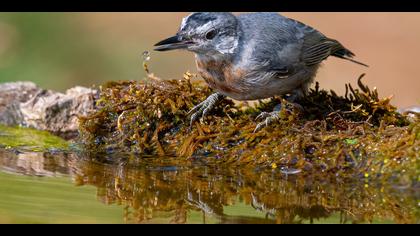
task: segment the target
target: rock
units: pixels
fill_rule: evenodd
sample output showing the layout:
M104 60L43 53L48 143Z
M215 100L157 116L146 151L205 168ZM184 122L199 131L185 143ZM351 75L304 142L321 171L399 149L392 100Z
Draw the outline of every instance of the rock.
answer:
M9 100L16 100L22 102L24 102L30 99L33 95L41 90L41 89L36 86L37 85L32 82L13 82L9 83L6 83L0 84L0 100L6 101Z
M19 107L19 103L13 102L8 103L8 105L3 105L5 104L0 98L0 124L10 125L9 126L21 124L23 121L23 117L20 111Z
M46 130L66 138L72 138L76 136L78 132L78 117L86 115L94 109L95 104L95 100L98 94L97 90L87 88L78 86L70 89L63 93L38 88L36 85L30 82L18 82L14 83L0 84L0 123L7 125L20 125L30 127L41 130Z
M32 98L35 94L39 92L41 89L37 87L34 83L30 82L16 82L12 83L8 83L0 84L0 124L11 125L18 125L23 123L23 117L19 107L21 102L25 102Z

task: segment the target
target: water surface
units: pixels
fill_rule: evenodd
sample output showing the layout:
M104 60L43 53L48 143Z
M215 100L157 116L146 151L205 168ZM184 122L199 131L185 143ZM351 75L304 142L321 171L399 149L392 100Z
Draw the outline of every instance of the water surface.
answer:
M297 173L287 175L279 170L260 170L256 168L232 168L205 165L199 162L178 166L163 159L158 161L154 158L138 158L134 160L123 156L118 159L114 153L104 164L103 157L98 157L73 153L47 152L23 152L12 150L0 149L0 223L419 223L419 189L406 186L396 186L364 182L360 180L346 181L337 178L325 179L303 178Z

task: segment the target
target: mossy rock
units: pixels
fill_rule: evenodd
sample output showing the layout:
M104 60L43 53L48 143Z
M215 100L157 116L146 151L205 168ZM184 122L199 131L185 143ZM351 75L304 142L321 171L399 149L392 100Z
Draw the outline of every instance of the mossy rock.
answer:
M281 102L286 105L285 101L279 98L262 101L253 106L242 103L236 103L227 99L220 103L210 116L190 127L188 111L213 92L205 85L191 82L191 74L186 74L182 80L162 80L150 75L146 81L133 81L111 82L101 87L100 97L97 103L98 110L89 116L80 118L80 140L89 152L128 152L136 154L138 157L171 158L179 160L199 159L218 164L239 165L249 165L283 170L286 173L330 173L354 176L356 174L362 178L383 177L392 179L403 173L409 177L409 181L418 181L420 123L417 118L411 123L390 104L390 98L381 99L376 89L372 90L361 82L362 75L358 81L358 89L347 83L345 96L339 96L333 91L320 90L318 84L303 98L297 102L303 107L303 111L289 112L284 108L280 113L281 120L258 132L253 132L257 123L254 118L262 111L272 111L275 105Z

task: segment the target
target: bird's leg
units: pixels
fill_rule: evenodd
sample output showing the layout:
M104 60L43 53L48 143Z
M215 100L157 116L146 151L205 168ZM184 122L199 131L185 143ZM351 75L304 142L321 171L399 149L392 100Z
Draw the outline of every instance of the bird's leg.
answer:
M271 124L275 121L279 120L280 118L279 114L282 108L282 106L283 105L279 104L275 106L272 112L261 112L256 118L256 120L263 120L262 122L258 123L255 129L254 128L254 133L258 132L260 130L265 127L269 126Z
M256 120L263 120L262 122L258 123L255 129L254 130L254 134L263 128L268 126L274 122L279 120L280 118L280 112L283 108L290 112L293 112L293 108L297 108L298 110L303 111L303 107L299 104L295 102L301 95L299 93L295 93L285 99L287 103L283 105L279 104L275 106L272 112L261 112L256 118ZM289 106L291 105L292 107Z
M217 104L220 100L222 100L225 96L219 93L215 93L211 95L205 100L191 109L188 114L188 115L192 114L191 116L190 123L190 127L197 119L205 117Z
M298 92L296 92L292 94L285 99L287 103L285 109L290 112L292 112L294 108L300 111L301 113L304 110L302 106L298 103L296 101L300 98L306 96L304 93Z

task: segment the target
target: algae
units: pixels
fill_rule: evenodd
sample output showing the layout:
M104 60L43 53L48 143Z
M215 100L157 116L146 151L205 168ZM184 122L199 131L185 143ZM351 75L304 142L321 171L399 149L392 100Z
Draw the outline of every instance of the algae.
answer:
M12 127L0 125L0 148L13 149L20 151L32 151L39 152L53 150L64 151L69 150L70 146L69 142L64 140L59 137L53 135L46 131L42 131L30 128L20 127Z
M248 165L281 170L286 173L293 169L296 174L325 173L362 178L370 180L377 177L413 183L419 181L420 123L418 117L410 122L405 115L398 113L396 107L391 105L391 97L380 98L377 89L372 90L362 82L363 75L359 77L356 88L347 83L345 96L340 96L333 91L321 90L318 82L307 96L297 101L303 108L301 112L291 109L281 109L279 121L258 132L253 132L257 123L255 119L261 111L272 111L275 105L281 103L286 107L291 105L281 98L276 98L260 101L255 105L244 103L235 103L227 98L221 102L209 116L189 127L188 111L212 93L211 89L201 83L191 81L195 76L187 72L181 80L163 80L150 73L145 63L148 78L144 81L129 81L109 82L100 88L100 97L97 103L98 110L86 117L80 117L80 140L89 152L101 153L124 152L137 154L138 158L156 156L187 161L198 158L214 163L232 165Z

